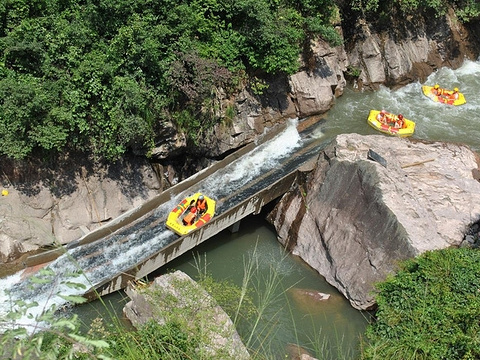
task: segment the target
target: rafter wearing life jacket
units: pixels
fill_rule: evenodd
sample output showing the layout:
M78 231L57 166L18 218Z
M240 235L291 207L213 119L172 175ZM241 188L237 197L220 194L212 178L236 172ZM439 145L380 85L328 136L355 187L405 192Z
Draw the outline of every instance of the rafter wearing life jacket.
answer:
M195 220L197 214L197 208L194 206L193 206L190 211L185 216L182 221L185 226L189 226L193 224Z
M206 212L208 207L207 202L203 195L200 195L196 203L196 207L200 215L201 215Z

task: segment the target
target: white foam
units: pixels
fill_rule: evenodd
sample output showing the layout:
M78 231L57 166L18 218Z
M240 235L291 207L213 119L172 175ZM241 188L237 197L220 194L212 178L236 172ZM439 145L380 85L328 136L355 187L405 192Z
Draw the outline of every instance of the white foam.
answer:
M7 293L11 288L12 285L19 282L21 279L21 272L17 273L7 277L3 278L0 279L0 317L5 316L8 311L8 305L10 301L10 297Z
M471 76L478 75L480 72L480 60L474 61L469 60L465 60L461 67L454 71L460 76Z
M250 153L238 159L227 166L221 171L213 179L209 179L208 192L211 193L218 187L222 187L223 191L226 189L236 190L267 169L273 169L279 164L279 160L288 155L301 144L301 138L296 128L298 121L297 119L292 119L285 130L270 141L262 145L255 149Z
M40 319L41 315L46 311L52 309L57 309L68 302L57 294L60 294L64 296L79 295L83 294L84 290L70 287L65 283L72 282L79 284L83 284L88 287L88 282L83 275L75 279L64 277L52 277L48 283L44 284L37 284L21 278L22 271L9 277L0 279L0 285L2 290L0 292L0 318L4 318L8 314L14 311L20 311L23 309L15 303L20 300L25 302L29 307L25 314L15 321L15 323L3 320L0 323L0 331L20 326L24 328L30 333L34 332L44 326ZM75 271L73 264L66 263L59 257L60 266L56 261L47 267L55 273L60 269L64 274Z

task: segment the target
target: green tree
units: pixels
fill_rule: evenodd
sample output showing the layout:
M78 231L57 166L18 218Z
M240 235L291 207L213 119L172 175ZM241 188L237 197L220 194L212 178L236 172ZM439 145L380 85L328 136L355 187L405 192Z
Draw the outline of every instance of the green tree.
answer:
M114 160L131 149L147 154L155 142L156 131L165 119L172 120L193 139L220 120L215 109L216 94L219 87L229 94L249 74L295 73L300 65L298 61L304 43L316 35L334 43L337 35L330 24L335 8L334 0L240 0L236 1L216 0L120 0L116 1L106 0L9 0L0 4L0 92L5 95L0 101L0 131L4 140L0 148L0 153L18 159L37 154L53 154L64 151L83 151L96 157Z
M47 93L43 91L41 82L32 76L19 74L14 77L9 77L0 81L0 120L0 136L2 140L0 143L0 151L12 158L17 159L21 159L27 156L36 145L31 136L34 135L35 128L39 123L39 117L45 116L49 111L49 104L50 100Z

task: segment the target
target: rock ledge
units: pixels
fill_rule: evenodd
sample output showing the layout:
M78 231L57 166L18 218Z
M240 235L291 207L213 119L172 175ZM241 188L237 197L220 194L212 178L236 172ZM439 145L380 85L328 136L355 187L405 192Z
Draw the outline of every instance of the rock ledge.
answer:
M321 153L313 170L307 172L297 187L285 195L269 216L277 231L281 243L288 247L324 276L328 282L341 291L356 309L369 309L375 305L373 287L376 282L384 280L387 274L394 272L399 261L427 251L460 245L470 226L480 220L480 183L473 177L479 168L478 156L466 146L439 142L431 143L419 142L380 135L364 136L356 134L338 135ZM372 150L386 160L386 167L368 158L368 150Z

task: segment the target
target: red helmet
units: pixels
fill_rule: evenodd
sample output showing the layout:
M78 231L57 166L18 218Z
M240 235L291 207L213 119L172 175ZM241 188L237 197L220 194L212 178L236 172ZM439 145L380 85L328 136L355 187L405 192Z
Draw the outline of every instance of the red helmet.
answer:
M198 210L197 209L196 207L192 207L191 212L194 213Z
M403 115L401 114L399 114L398 117L401 121L403 119Z
M386 110L381 110L382 115L383 114L386 114Z

